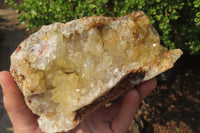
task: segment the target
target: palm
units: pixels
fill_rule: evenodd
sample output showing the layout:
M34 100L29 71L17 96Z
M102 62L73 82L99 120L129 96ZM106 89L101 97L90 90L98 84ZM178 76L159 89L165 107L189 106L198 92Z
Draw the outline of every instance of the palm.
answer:
M108 108L103 107L90 114L85 120L74 129L68 132L71 133L125 133L130 123L136 112L137 106L140 102L140 100L144 98L155 88L156 84L156 80L152 79L142 84L135 89L130 91L120 100L116 102ZM37 133L41 133L37 121L38 117L31 112L27 107L24 102L24 98L15 82L9 72L0 72L0 82L2 86L3 90L4 98L4 105L7 111L13 125L15 133L24 133L28 132Z

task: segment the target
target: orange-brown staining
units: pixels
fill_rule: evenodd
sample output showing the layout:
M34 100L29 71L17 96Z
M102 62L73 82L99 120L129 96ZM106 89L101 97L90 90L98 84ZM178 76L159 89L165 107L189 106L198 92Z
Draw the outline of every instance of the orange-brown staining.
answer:
M29 98L28 103L31 104L32 104L32 102Z
M19 76L22 81L25 80L25 76L21 74Z
M16 50L15 52L17 53L18 52L21 50L21 45L19 45Z
M143 68L138 68L140 69L127 70L127 73L141 73L145 71L141 69Z
M49 47L49 46L48 42L47 44L43 44L40 51L39 55L41 55L45 53L45 51L47 51Z

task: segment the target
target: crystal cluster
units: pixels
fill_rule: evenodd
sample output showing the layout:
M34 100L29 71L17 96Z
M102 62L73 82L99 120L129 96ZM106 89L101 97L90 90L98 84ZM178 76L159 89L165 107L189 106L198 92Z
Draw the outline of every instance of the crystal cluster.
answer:
M180 49L169 50L160 45L159 35L149 21L148 17L142 12L134 12L134 13L120 18L96 17L87 17L72 21L65 24L59 23L55 23L47 26L43 26L39 31L31 35L30 37L23 41L11 56L11 72L13 76L25 97L26 102L30 109L36 114L40 116L38 122L42 130L46 132L56 132L67 131L75 127L80 121L75 121L76 111L90 104L99 97L104 95L112 89L122 78L128 74L138 70L144 71L145 75L143 79L139 81L133 81L134 85L146 80L147 80L172 67L175 61L179 58L182 53Z

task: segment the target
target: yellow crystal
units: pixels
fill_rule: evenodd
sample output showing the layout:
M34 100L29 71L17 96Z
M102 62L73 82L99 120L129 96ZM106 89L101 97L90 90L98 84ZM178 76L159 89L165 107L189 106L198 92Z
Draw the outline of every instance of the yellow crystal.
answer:
M70 99L78 99L78 97L80 97L79 91L77 91L78 82L79 78L75 73L71 73L73 74L59 74L55 75L55 76L53 80L52 85L56 88L51 91L52 93L52 97L51 99L56 103L60 103L60 105L58 106L67 106L69 103L73 105L73 104L77 104L75 103L79 101L73 101L73 103L71 103L72 100ZM68 109L69 107L68 108L62 108L63 110L60 110L60 112L64 112L64 110L65 109ZM61 107L57 107L59 108Z

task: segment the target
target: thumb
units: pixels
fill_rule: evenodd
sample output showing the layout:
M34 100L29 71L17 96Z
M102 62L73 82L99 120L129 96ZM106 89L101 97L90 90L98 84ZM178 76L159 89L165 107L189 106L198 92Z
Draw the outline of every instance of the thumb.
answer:
M10 73L6 71L2 71L4 72L0 72L0 82L3 89L2 91L4 96L3 95L4 105L5 109L6 109L12 123L14 127L14 130L20 132L30 131L32 132L38 128L37 120L37 116L32 113L31 110L29 110L24 101L24 100L23 96L14 80L13 79Z

